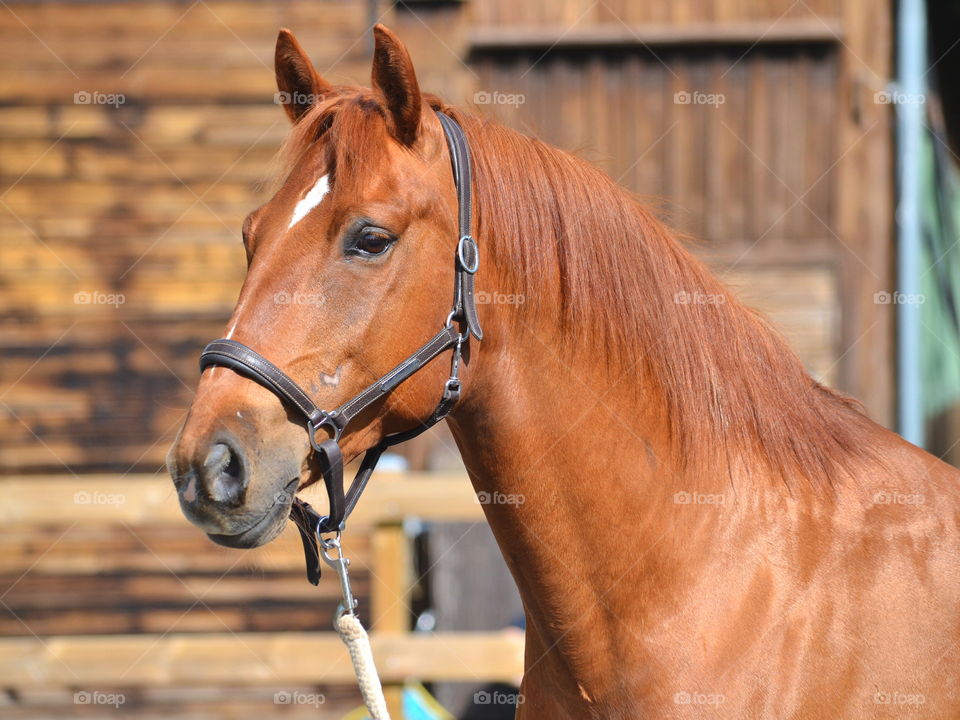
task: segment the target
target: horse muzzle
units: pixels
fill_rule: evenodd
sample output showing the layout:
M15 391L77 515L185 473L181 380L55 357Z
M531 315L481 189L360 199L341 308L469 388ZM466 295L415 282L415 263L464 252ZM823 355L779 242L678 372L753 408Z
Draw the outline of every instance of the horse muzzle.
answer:
M232 547L253 547L264 544L276 537L283 528L300 480L299 469L283 458L258 457L252 460L241 443L231 434L220 431L208 443L202 443L190 452L178 444L174 446L168 459L168 468L173 479L182 512L189 520L207 533L215 543ZM259 477L276 478L270 482L262 482Z

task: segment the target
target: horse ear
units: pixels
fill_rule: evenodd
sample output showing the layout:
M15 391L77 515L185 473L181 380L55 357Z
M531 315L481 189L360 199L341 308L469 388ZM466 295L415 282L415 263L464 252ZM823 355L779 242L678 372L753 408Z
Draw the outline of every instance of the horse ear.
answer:
M320 77L307 55L296 39L292 32L284 28L280 30L277 40L275 52L275 68L278 90L277 98L292 122L296 122L319 97L331 90L332 86Z
M374 26L375 46L372 69L372 86L387 110L392 123L391 131L396 139L403 144L408 146L413 144L417 137L420 124L422 99L412 62L406 47L393 33L381 24Z

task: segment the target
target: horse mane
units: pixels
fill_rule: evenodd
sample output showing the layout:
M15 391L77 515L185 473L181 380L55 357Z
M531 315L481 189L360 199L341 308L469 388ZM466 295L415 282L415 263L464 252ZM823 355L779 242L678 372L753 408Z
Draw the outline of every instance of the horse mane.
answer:
M796 354L762 316L742 304L640 201L596 168L573 155L488 120L481 120L428 95L428 104L456 119L469 138L474 172L474 198L477 236L486 256L485 268L494 268L499 289L525 296L526 306L541 311L554 307L560 335L570 351L602 348L612 383L647 376L664 406L677 470L700 460L705 467L736 466L746 473L768 471L792 486L798 477L823 488L853 474L859 461L873 459L864 436L870 423L857 402L811 379ZM283 151L289 166L335 123L338 136L370 146L371 134L360 127L372 114L384 115L368 89L342 88L331 99L311 109L296 125ZM383 142L384 129L373 140Z

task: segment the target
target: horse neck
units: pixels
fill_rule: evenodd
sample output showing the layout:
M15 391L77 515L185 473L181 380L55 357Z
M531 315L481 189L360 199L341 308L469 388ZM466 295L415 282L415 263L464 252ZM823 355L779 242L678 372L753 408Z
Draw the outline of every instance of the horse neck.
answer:
M677 470L656 389L638 366L611 370L593 354L563 352L558 338L543 333L543 325L519 327L508 319L509 307L484 315L487 334L464 381L469 391L450 424L485 514L520 590L528 618L528 644L553 651L539 665L572 681L566 686L592 694L604 694L604 686L619 675L597 658L615 659L619 619L644 609L634 598L659 593L680 578L671 576L675 569L690 570L698 561L698 541L716 537L711 518L700 518L700 529L665 522L677 492L722 493L721 481Z
M869 422L844 400L814 383L783 341L743 307L656 221L595 172L540 146L500 137L516 157L499 167L477 141L478 177L498 177L501 181L477 192L481 248L489 248L477 288L488 292L481 314L486 336L464 368L465 395L449 422L487 517L520 590L528 616L528 646L552 650L543 662L591 693L622 674L599 658L623 661L625 653L644 653L643 640L630 634L625 648L622 628L651 627L687 604L710 574L710 563L721 562L712 548L752 535L761 526L784 528L784 478L809 472L814 481L795 486L801 504L817 504L824 495L816 485L858 459ZM658 666L655 650L635 659L635 666ZM723 505L723 512L702 511L704 505ZM500 186L514 189L510 196L499 194Z

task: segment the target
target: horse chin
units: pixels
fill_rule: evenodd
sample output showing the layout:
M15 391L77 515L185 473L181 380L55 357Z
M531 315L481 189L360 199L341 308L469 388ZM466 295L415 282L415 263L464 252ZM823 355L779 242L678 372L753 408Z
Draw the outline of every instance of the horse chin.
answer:
M237 534L216 534L208 533L208 538L215 543L226 547L242 549L250 549L264 545L275 539L285 527L289 514L289 504L275 504L260 519L247 529Z
M275 539L284 529L288 520L293 499L300 481L299 477L294 477L274 496L272 504L250 524L243 531L225 533L207 532L208 538L219 545L233 548L246 549L258 547L266 544Z

